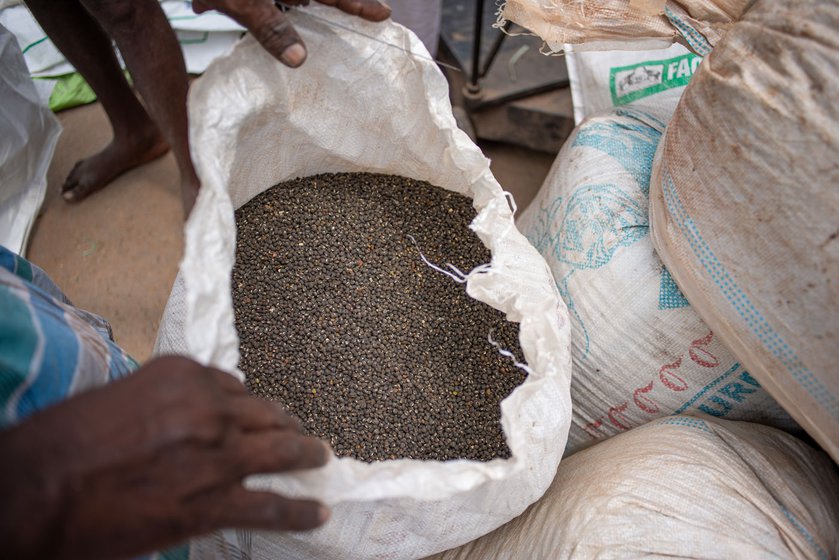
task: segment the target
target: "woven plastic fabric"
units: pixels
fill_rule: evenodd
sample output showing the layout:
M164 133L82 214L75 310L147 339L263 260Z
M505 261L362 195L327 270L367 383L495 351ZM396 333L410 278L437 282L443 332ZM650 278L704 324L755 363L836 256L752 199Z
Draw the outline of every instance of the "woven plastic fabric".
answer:
M651 219L653 243L673 276L696 310L768 391L834 458L839 461L839 281L839 104L839 5L831 1L759 1L704 61L683 96L657 152L651 184Z
M656 109L628 106L585 120L567 140L538 195L516 222L550 265L560 292L570 311L574 373L571 387L573 419L567 452L572 452L665 415L698 413L768 424L785 429L797 429L794 422L691 307L655 253L649 234L649 187L654 155L673 106Z
M549 51L561 52L566 44L575 45L577 50L641 50L662 48L679 41L704 57L731 26L746 11L753 0L668 0L664 2L646 3L630 0L507 0L500 11L499 22L509 20L523 27L544 40ZM658 11L649 10L652 3Z
M186 248L178 288L173 292L161 328L157 352L182 352L226 370L235 370L239 355L231 301L230 276L235 250L234 210L262 191L286 179L326 172L378 172L416 178L472 197L478 214L471 226L493 253L490 271L469 277L467 293L505 312L510 320L520 322L520 342L532 375L502 403L502 425L513 457L509 460L432 462L399 460L368 464L348 458L334 459L320 470L251 479L252 486L295 496L312 496L332 505L332 517L324 527L309 533L284 534L231 532L200 541L193 549L205 557L356 559L365 558L415 558L467 542L517 516L549 487L565 445L571 417L569 390L570 378L569 322L545 261L514 226L512 208L479 149L457 128L451 112L446 81L416 36L393 23L373 24L315 5L291 13L297 29L309 47L309 58L300 69L290 70L274 60L251 38L246 38L227 56L216 61L190 91L191 147L203 188L186 226ZM387 44L399 46L416 54L410 55Z
M749 423L684 416L666 417L562 460L555 481L543 498L519 517L485 537L427 560L613 559L636 558L701 558L705 559L762 558L823 560L835 558L839 545L839 477L829 457L789 435L769 427Z

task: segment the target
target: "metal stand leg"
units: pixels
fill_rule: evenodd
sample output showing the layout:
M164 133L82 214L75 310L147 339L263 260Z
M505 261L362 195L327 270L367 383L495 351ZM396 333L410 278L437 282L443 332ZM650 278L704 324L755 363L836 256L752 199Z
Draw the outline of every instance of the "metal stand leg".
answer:
M496 57L508 35L507 34L512 26L512 22L508 20L504 25L501 32L497 35L482 69L479 74L479 78L484 78L489 71Z
M469 80L466 89L466 94L471 97L476 98L480 96L480 87L479 83L480 75L480 59L482 36L482 31L484 4L484 0L476 0L476 4L475 19L473 33L473 45L471 61L471 70Z

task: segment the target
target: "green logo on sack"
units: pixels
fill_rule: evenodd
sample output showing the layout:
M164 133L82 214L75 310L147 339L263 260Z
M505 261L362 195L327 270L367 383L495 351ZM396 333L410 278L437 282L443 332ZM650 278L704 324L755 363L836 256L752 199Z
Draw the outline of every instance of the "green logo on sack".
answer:
M611 68L610 73L610 89L613 105L618 106L667 90L687 85L703 58L691 53L684 55L670 59L655 61L648 61L626 66Z

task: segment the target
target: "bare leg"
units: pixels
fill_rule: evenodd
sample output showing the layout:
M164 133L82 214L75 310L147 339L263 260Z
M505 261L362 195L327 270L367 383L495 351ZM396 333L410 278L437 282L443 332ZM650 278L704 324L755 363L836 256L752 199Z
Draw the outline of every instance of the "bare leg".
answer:
M63 197L69 201L80 200L91 193L102 188L125 171L163 155L169 150L166 142L127 82L118 63L109 37L77 0L54 1L48 0L28 0L27 5L51 39L82 75L97 95L109 118L113 131L113 141L99 153L78 162L70 173L62 189Z
M162 132L174 152L180 170L184 207L186 212L190 211L198 189L199 183L190 158L188 141L187 102L188 79L181 50L174 32L170 26L157 0L81 0L83 4L116 43L134 80L135 87L142 97L149 113Z

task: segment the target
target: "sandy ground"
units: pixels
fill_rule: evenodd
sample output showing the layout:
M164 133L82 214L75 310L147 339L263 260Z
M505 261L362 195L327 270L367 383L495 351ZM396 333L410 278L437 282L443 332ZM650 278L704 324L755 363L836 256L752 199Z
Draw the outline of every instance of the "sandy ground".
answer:
M77 306L99 314L111 321L116 341L141 362L150 356L163 310L176 274L181 256L183 218L179 199L177 170L171 154L123 175L106 188L78 204L66 204L59 195L61 184L76 161L99 150L110 140L110 127L100 105L95 104L59 113L63 130L49 173L47 198L31 239L27 257L46 270ZM496 143L488 143L481 148L492 161L492 169L502 186L513 194L521 211L534 196L553 160L553 156Z

